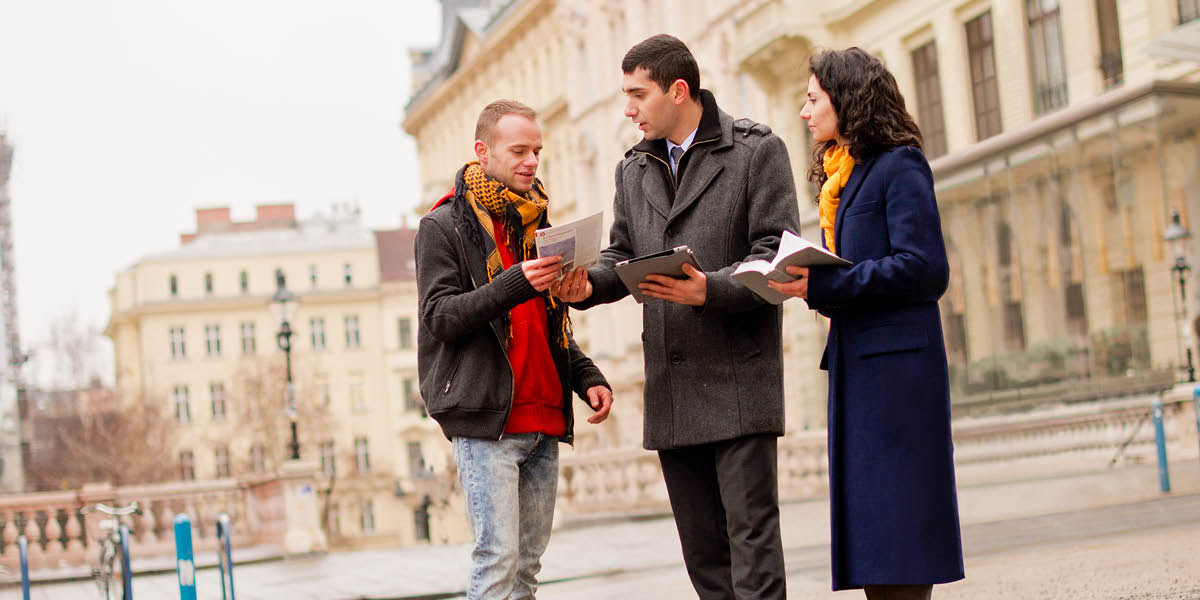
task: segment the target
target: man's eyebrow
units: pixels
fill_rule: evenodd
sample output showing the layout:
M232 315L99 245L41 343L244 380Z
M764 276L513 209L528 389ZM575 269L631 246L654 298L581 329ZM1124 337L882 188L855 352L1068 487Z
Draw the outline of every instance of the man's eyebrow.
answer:
M627 87L622 87L622 92L626 94L631 94L640 91L644 91L645 87L638 85Z

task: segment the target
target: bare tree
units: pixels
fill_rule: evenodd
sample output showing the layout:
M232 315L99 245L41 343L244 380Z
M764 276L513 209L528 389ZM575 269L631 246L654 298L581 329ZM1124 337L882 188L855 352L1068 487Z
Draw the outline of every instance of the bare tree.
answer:
M44 355L39 362L49 362L43 368L43 376L47 366L53 373L47 386L59 389L83 389L90 385L93 379L100 377L100 331L91 323L84 323L77 310L72 311L52 319L49 325L49 337L43 351Z
M34 423L37 451L33 452L27 470L29 486L36 490L74 489L89 481L106 481L116 485L157 482L175 478L175 461L163 460L163 456L170 456L172 424L159 403L140 397L124 402L114 397L101 403L91 402L97 410L81 409L90 403L85 399L87 393L107 392L112 397L112 390L92 389L58 393L74 396L72 410L39 416Z
M286 375L284 361L276 356L242 360L234 377L233 393L230 398L237 426L233 436L264 448L268 469L277 470L290 456L288 450L290 442L290 419L286 397ZM324 405L310 377L311 369L297 369L294 373L293 386L301 443L310 453L316 451L317 441L329 436L332 426L332 417L329 406ZM240 464L249 471L248 459Z

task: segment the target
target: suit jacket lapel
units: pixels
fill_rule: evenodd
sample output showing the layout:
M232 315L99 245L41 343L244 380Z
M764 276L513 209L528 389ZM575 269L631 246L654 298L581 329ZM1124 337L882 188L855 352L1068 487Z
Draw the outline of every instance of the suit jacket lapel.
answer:
M855 199L858 191L877 158L873 157L864 162L857 163L853 169L851 175L841 193L835 217L835 247L839 249L843 246L840 239L844 221L843 216L845 212Z

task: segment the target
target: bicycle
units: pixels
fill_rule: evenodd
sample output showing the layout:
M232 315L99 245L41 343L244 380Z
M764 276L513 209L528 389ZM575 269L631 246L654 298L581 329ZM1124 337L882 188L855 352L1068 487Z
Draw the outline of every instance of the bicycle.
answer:
M101 533L98 539L99 547L98 565L92 569L92 575L104 600L117 600L116 588L113 584L117 574L114 563L120 555L121 596L122 600L132 600L132 572L130 566L129 540L130 528L120 517L142 513L136 501L123 507L113 507L100 503L82 508L80 513L85 515L96 510L112 518L100 520L99 525Z

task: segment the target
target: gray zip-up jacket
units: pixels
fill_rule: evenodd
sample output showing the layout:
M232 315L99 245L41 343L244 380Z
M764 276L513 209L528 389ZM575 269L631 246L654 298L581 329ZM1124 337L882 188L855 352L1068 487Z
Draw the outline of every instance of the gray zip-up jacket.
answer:
M502 435L512 407L514 378L504 342L503 318L509 311L538 294L525 277L517 263L488 282L484 258L494 247L494 242L482 229L466 201L461 169L456 178L455 193L442 201L421 220L415 242L420 327L418 331L418 367L421 393L430 416L438 422L447 438L458 436L499 439ZM567 427L562 442L573 443L572 390L585 399L587 389L597 385L611 387L599 370L570 337L567 349L551 346L551 352L563 389L563 408Z

